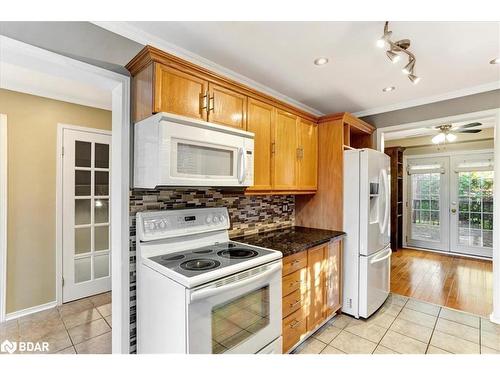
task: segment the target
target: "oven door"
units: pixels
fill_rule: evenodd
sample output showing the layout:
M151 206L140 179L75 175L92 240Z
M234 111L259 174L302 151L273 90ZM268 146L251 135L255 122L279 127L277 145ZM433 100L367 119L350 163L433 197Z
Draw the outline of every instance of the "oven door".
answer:
M252 354L256 353L281 336L281 261L276 261L217 281L192 290L187 291L188 311L188 353L194 354L227 353Z
M167 123L161 128L164 132L166 141L163 150L164 160L169 162L162 169L164 184L171 186L249 186L253 184L253 139L234 134L230 134L214 130L195 127L172 123Z

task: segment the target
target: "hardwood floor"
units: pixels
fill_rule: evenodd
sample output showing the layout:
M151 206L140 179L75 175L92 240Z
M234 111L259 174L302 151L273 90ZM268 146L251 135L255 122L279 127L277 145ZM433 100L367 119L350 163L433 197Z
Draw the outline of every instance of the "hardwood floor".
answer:
M438 254L426 251L409 249L402 249L392 254L391 277L391 292L411 297L428 302L488 317L492 309L492 262L490 261Z

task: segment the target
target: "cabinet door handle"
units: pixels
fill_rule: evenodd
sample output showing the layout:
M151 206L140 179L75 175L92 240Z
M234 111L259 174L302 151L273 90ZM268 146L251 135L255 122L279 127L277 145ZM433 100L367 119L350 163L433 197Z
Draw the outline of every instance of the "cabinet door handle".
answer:
M271 153L274 154L275 154L275 150L276 146L275 142L272 142L271 145Z
M205 94L201 93L200 94L200 113L201 115L204 109L206 110L208 105L208 91L206 91Z
M300 321L298 321L295 319L293 323L288 326L292 329L293 329L299 325L300 323Z
M208 98L208 112L213 111L214 111L214 100L215 94L211 94L213 95Z
M302 149L298 148L296 150L296 155L297 159L301 160L299 159L301 159L301 150Z

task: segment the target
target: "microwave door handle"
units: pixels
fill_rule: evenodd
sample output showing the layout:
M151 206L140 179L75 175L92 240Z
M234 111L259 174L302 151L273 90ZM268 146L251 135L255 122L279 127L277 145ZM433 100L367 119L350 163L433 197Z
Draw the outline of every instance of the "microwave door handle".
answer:
M239 160L238 177L238 181L241 185L244 181L244 179L246 172L246 160L245 155L246 153L245 148L239 148L238 152L239 156Z
M255 283L266 278L277 271L282 268L281 262L275 264L270 266L264 271L255 276L251 276L241 281L232 282L232 283L218 287L208 287L191 293L190 300L192 302L210 297L210 296L243 287L247 285Z

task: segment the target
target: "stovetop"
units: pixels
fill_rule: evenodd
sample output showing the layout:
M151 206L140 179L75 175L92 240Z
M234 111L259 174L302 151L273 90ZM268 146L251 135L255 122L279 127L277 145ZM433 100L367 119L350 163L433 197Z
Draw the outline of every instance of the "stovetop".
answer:
M215 244L178 252L155 256L148 258L152 261L170 270L189 278L195 277L210 272L216 272L225 268L274 253L275 251L265 249L246 245L239 243L229 241Z

